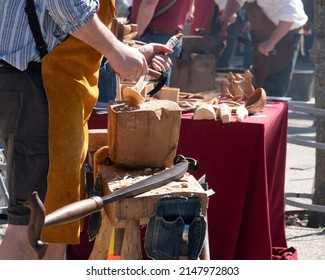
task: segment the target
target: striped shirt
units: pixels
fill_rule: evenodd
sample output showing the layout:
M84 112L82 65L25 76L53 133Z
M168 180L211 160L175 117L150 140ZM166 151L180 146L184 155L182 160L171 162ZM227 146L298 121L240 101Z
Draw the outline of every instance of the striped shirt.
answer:
M25 11L25 0L0 0L0 59L4 60L15 67L21 70L25 70L30 61L40 61L40 59L33 36L30 29ZM34 0L37 14L40 24L43 37L47 45L48 51L50 51L64 41L67 37L67 35L72 33L80 28L90 20L97 11L99 7L99 0Z

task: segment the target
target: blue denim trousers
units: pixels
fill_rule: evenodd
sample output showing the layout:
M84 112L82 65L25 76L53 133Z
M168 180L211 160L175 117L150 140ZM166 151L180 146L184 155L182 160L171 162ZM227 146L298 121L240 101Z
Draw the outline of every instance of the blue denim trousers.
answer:
M98 102L101 102L106 103L110 101L114 101L116 97L117 87L117 76L115 72L109 64L105 58L101 61L101 65L99 71L99 76L98 83L99 93Z
M149 219L144 243L144 247L148 256L153 259L160 260L170 260L187 259L194 260L198 259L199 255L202 250L205 238L206 230L206 222L201 212L201 204L199 198L195 196L190 197L174 196L164 196L159 202L157 206L156 211Z

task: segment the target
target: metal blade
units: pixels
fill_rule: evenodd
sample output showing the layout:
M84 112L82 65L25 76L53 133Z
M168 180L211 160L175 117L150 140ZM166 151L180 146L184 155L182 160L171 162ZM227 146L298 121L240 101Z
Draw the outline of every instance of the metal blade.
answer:
M145 76L141 76L135 85L132 87L136 92L141 93L142 91L146 86L150 80L152 78L148 75L143 75Z
M177 164L173 167L165 170L129 186L118 190L108 195L102 197L96 196L69 204L47 215L45 219L44 227L54 226L71 222L84 217L90 214L98 211L106 204L114 202L123 199L133 197L164 185L170 182L180 179L185 174L188 169L188 161L184 161Z
M177 164L173 167L165 170L147 178L131 185L128 187L120 189L106 196L102 197L103 203L106 204L119 200L132 197L138 195L165 185L170 182L180 179L185 173L188 169L188 161L184 161Z

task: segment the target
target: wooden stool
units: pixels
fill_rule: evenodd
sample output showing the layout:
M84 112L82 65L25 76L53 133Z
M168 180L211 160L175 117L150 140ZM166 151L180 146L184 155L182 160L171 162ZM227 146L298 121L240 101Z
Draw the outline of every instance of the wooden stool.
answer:
M192 175L186 173L180 181L170 183L164 186L137 196L133 198L124 199L116 202L105 205L103 212L102 210L103 218L101 228L96 238L93 250L89 258L94 260L103 259L107 259L108 255L109 246L112 235L113 227L116 234L122 231L119 229L124 229L124 235L121 243L120 258L127 260L135 260L142 259L140 232L140 226L147 224L149 217L155 212L157 204L161 197L168 195L173 196L196 196L200 199L203 216L207 217L208 195L202 187ZM118 167L114 165L107 166L103 165L98 165L98 171L102 177L104 189L104 196L125 185L129 185L145 178L144 174L144 170L135 170ZM201 254L201 259L209 259L208 238L206 238L205 244Z

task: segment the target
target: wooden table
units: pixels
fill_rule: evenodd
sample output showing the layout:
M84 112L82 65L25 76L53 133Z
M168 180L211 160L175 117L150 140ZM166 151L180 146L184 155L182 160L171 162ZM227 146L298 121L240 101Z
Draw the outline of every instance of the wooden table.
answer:
M285 224L285 209L284 192L287 132L288 106L287 102L267 102L263 111L247 118L242 122L237 122L235 117L231 117L231 122L223 124L219 119L215 121L198 121L192 120L192 114L184 114L182 119L178 153L197 159L200 164L200 170L194 175L198 178L204 174L209 185L216 193L210 198L208 217L209 222L210 254L211 259L272 259L272 247L286 247Z

